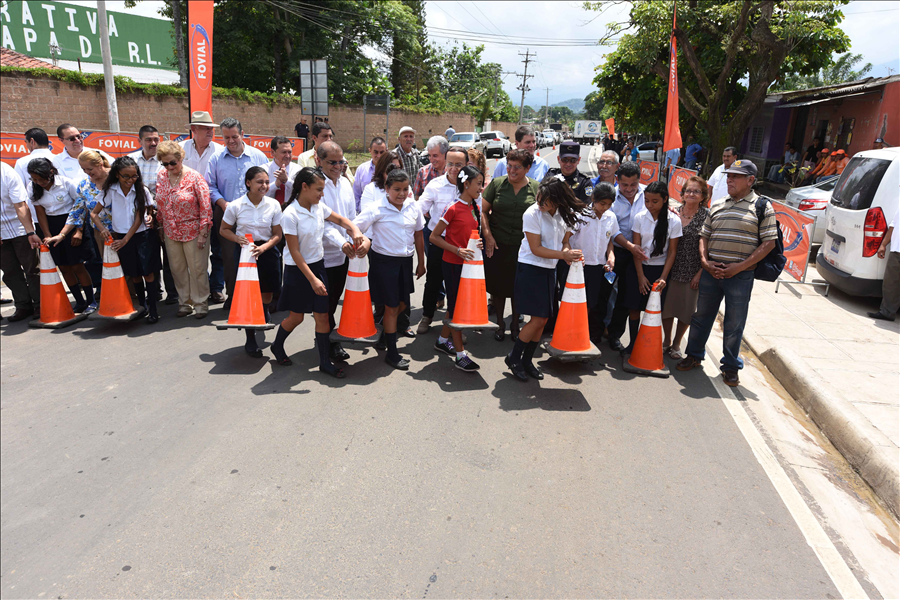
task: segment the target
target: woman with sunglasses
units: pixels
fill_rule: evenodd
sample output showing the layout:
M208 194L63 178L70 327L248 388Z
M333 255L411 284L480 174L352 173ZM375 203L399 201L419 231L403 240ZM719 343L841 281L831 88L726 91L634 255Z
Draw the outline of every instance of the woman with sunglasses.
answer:
M164 233L166 249L172 274L178 294L179 307L176 317L183 317L194 313L195 318L202 319L208 315L209 279L207 274L210 250L209 239L212 217L208 185L201 174L183 164L184 151L180 144L172 141L163 141L157 148L157 157L164 169L158 173L156 189L157 216Z
M114 160L108 178L94 208L91 212L91 217L104 239L112 241L112 249L116 251L124 274L132 279L140 305L149 311L147 322L152 325L159 321L156 303L160 284L153 275L161 269L159 252L153 252L154 247L149 237L153 233L148 231L147 221L155 206L153 198L143 182L140 171L134 159L126 156ZM110 213L112 231L102 223L99 215L104 206Z
M77 313L84 312L94 301L94 293L91 278L83 264L94 257L94 246L90 243L83 243L83 227L66 227L67 220L78 198L77 184L72 180L62 176L48 158L37 158L29 162L27 170L32 180L32 200L44 244L49 246L51 256L61 272L76 301L73 311Z

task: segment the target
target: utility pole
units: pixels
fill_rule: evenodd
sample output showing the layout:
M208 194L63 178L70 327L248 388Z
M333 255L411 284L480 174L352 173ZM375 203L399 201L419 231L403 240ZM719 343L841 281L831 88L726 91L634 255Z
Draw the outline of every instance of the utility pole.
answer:
M546 92L545 115L545 124L549 124L549 94L550 88L545 88Z
M113 71L111 61L111 55L108 31L108 25L105 0L97 0L100 40L106 93L108 109L109 130L116 133L120 131Z
M535 75L527 75L528 64L537 54L530 54L529 49L526 49L526 53L524 55L519 53L520 56L525 56L524 64L525 64L524 74L522 76L523 80L521 85L516 89L520 89L522 92L520 106L519 124L521 124L523 120L524 106L524 99L526 92L531 89L527 86L527 79Z

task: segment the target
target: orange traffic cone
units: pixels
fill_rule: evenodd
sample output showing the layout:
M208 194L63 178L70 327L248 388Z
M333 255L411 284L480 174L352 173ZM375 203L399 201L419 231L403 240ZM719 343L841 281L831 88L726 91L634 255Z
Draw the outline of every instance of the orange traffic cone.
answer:
M456 299L452 321L448 322L449 327L456 330L473 329L485 329L489 330L498 329L499 325L490 321L488 317L487 306L487 297L482 252L477 246L480 239L478 231L473 230L467 245L467 249L474 251L475 257L471 260L465 260L463 266Z
M335 343L350 342L372 344L376 343L381 334L381 328L375 324L368 280L368 258L352 257L349 262L347 278L339 325L330 335L330 340Z
M599 349L591 342L589 334L587 301L585 288L584 269L582 260L571 264L561 301L551 342L547 350L550 356L564 362L590 359L600 355Z
M636 339L633 343L632 353L623 365L623 369L627 372L664 378L669 377L670 372L663 359L663 350L662 346L663 338L661 312L661 296L657 283L652 288Z
M250 244L242 245L235 286L235 291L230 310L228 321L213 323L218 330L231 329L243 329L266 330L273 329L276 325L272 323L267 323L263 309L256 259L250 252L250 248L253 243L253 238L251 234L244 235Z
M145 315L147 310L142 305L136 310L116 251L111 248L112 240L106 240L104 247L104 251L102 277L103 281L101 289L99 308L91 317L91 319L123 321L133 321Z
M540 154L540 151L537 151L536 153L536 157L537 155L539 158Z
M40 249L40 297L41 301L40 318L29 322L29 326L33 327L59 329L88 318L87 314L75 314L69 301L56 266L50 254L48 246L41 244Z

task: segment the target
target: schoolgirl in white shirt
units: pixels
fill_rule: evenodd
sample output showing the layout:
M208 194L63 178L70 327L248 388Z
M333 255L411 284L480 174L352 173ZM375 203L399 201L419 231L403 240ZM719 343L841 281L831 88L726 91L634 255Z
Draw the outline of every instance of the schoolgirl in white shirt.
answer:
M320 202L324 194L325 176L321 169L305 167L299 171L294 181L291 197L282 217L281 226L286 240L285 265L282 291L277 309L290 311L277 330L276 338L271 348L279 365L288 366L292 364L284 349L284 343L289 334L303 322L305 314L312 313L315 321L315 338L320 361L320 371L338 378L345 378L344 369L337 368L329 359L330 341L328 282L324 262L323 236L330 235L335 243L340 243L345 254L361 256L368 250L368 241L351 221L331 211L328 206ZM354 244L348 242L334 229L325 227L325 221L335 223L349 232Z
M518 379L525 381L529 376L539 380L544 378L542 372L532 361L545 325L552 313L555 294L557 260L564 260L568 263L582 259L582 251L570 248L569 240L575 227L582 219L581 213L586 208L576 197L562 176L546 177L540 185L535 203L524 212L523 227L524 237L519 248L514 295L518 312L532 317L521 330L513 348L504 361Z

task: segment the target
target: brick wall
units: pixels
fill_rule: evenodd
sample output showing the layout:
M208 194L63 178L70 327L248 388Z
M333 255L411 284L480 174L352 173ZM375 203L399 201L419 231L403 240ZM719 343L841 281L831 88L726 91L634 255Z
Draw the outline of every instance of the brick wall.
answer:
M44 78L36 78L26 74L10 73L0 76L0 127L7 132L23 132L32 127L40 127L53 136L59 123L69 122L84 130L108 130L105 90L102 86L86 86ZM120 129L124 132L136 132L143 124L151 124L163 132L188 132L189 114L187 98L119 93L118 102ZM294 135L293 126L300 121L300 108L296 106L253 104L234 100L213 98L213 117L218 121L230 116L241 120L245 132L263 135ZM346 148L359 148L376 135L385 136L385 116L367 115L364 132L362 106L337 106L331 108L329 122L336 132L336 141ZM400 126L409 125L416 129L419 140L443 133L450 124L458 131L474 131L475 117L460 113L446 113L437 115L392 111L387 139L393 144ZM512 137L517 124L495 122L493 127Z

